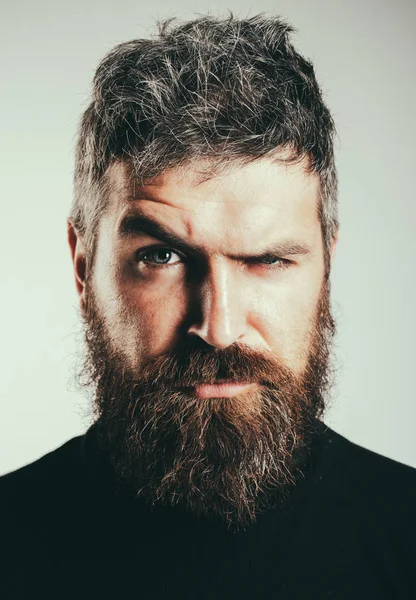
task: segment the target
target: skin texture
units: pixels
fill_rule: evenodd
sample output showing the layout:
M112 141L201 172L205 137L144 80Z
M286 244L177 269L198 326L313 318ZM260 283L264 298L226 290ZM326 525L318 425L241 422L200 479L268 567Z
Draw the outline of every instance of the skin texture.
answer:
M108 174L111 194L108 210L101 218L95 257L88 257L81 239L70 223L69 238L85 325L87 353L84 370L89 384L94 386L99 437L119 481L123 481L133 493L151 503L180 504L201 515L215 515L238 527L254 520L260 511L281 501L302 474L309 447L321 421L328 386L328 357L334 326L331 314L320 223L318 217L318 181L302 164L287 166L264 159L247 165L235 165L206 177L210 164L200 162L166 172L142 186L134 185L126 167L116 163ZM223 381L247 384L239 389L219 387Z
M115 348L123 353L131 368L137 368L148 358L154 358L166 352L186 336L196 336L215 348L225 348L235 343L243 343L258 351L270 351L295 372L301 373L306 364L313 321L324 278L324 252L318 212L318 181L316 175L308 174L303 164L284 165L270 159L262 159L245 166L234 166L207 180L201 182L201 173L207 166L202 163L171 170L139 189L132 189L126 168L121 164L113 165L109 174L111 194L108 212L101 218L93 276L93 287L98 305ZM147 234L122 237L118 232L121 221L126 214L136 209L151 217L196 249L193 256L181 258L172 247ZM81 307L85 306L86 257L82 241L69 224L69 238L74 264L77 289L81 299ZM305 254L278 253L275 257L291 262L270 264L251 258L289 240L309 249ZM172 252L164 266L155 266L155 255L149 252L158 248L169 248ZM147 250L148 256L138 260L138 252Z

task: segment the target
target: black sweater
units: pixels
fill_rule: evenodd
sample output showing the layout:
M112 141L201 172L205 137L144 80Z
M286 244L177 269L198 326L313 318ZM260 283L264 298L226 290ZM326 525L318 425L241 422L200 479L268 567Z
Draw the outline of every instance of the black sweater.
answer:
M7 599L61 598L168 599L239 599L361 600L416 600L416 470L359 447L324 426L312 448L304 479L297 486L286 504L263 514L245 530L234 533L217 519L199 518L178 508L151 507L121 491L113 479L105 458L98 451L94 426L83 436L77 437L32 464L0 478L1 559L0 597Z

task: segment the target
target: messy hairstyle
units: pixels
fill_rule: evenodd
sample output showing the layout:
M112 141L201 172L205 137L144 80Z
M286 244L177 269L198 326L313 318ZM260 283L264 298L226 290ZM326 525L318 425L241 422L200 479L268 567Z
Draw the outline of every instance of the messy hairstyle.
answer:
M292 28L280 18L260 16L244 19L231 17L224 19L205 17L179 24L172 20L160 23L158 35L151 39L139 39L120 44L108 53L99 65L94 78L92 100L82 118L76 150L75 195L71 218L74 226L83 238L90 258L94 256L98 223L107 206L109 193L106 177L109 166L118 161L128 162L133 176L142 180L196 159L209 159L220 168L234 162L244 163L268 156L291 162L307 159L308 169L319 176L320 186L319 213L326 257L337 229L337 180L334 162L334 123L324 101L311 64L295 50L289 39Z

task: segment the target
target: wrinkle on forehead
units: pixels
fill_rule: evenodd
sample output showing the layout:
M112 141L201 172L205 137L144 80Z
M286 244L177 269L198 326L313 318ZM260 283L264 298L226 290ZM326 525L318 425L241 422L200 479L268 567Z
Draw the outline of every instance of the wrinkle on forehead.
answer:
M140 200L146 191L145 196L150 200L169 205L181 211L184 207L176 201L181 198L167 198L165 193L163 197L158 193L163 188L169 187L171 183L192 188L194 197L189 199L195 201L201 200L216 203L223 201L215 193L216 189L221 187L225 178L229 184L233 179L238 189L239 174L243 171L252 170L256 171L258 167L260 172L256 183L256 187L261 187L267 177L267 170L273 169L273 165L278 167L281 173L288 172L288 183L297 172L306 176L302 179L307 186L319 184L319 176L311 170L311 164L308 156L294 163L284 161L290 157L289 151L279 150L275 155L250 161L244 159L227 162L207 158L190 160L182 165L168 169L153 177L141 180L135 176L132 166L126 161L117 161L112 164L107 171L108 179L111 180L110 193L120 201L131 201ZM201 198L198 188L204 184L212 184L212 195ZM236 203L247 203L247 198L242 199L238 191L234 195L230 189L230 195L227 200ZM260 199L255 197L257 205L261 204ZM186 206L187 211L194 206Z

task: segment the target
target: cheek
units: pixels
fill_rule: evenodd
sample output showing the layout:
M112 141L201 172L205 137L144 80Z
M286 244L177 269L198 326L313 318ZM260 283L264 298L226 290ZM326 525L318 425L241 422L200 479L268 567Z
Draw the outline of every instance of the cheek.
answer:
M271 350L286 362L286 364L296 371L301 370L306 364L310 347L311 335L314 329L316 313L323 279L319 272L308 277L300 273L298 277L288 279L279 286L271 286L267 289L263 289L256 299L256 308L252 322L257 329L261 331L262 336Z
M151 285L141 282L135 282L119 280L116 284L117 309L115 313L118 331L121 333L124 347L128 347L129 353L134 356L156 357L168 351L177 342L181 323L183 322L186 304L185 294L164 286Z

